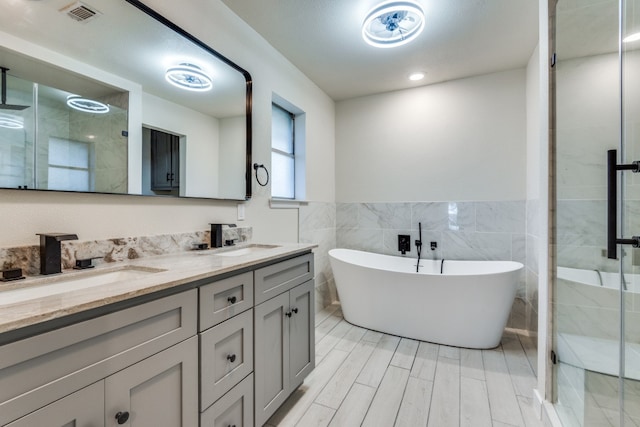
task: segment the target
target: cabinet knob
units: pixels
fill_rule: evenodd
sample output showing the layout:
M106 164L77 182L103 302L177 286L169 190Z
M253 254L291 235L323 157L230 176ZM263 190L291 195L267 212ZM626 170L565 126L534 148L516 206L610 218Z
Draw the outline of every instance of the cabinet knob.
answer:
M228 297L228 302L232 304L235 304L237 300L236 296L230 296L232 297Z
M119 412L115 415L115 419L116 419L118 424L121 425L127 422L129 418L130 415L129 412L125 411L126 412Z
M236 358L236 355L234 354L232 354L227 356L227 361L228 359L231 363L235 362Z
M289 311L284 314L288 317L291 317L292 316L292 312L290 311Z
M294 308L292 309L293 313L297 314L299 310L297 309L299 308Z

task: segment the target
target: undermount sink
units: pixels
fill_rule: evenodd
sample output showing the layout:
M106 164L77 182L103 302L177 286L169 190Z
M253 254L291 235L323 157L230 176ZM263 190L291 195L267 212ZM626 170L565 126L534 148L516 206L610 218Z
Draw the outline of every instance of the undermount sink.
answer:
M15 282L12 287L5 290L0 286L0 306L4 305L13 304L37 298L70 292L85 290L90 288L138 279L149 275L167 270L140 266L123 266L118 268L105 270L90 270L79 272L72 272L63 274L58 276L44 277L36 279L31 284L27 283L20 287L21 282Z
M242 247L234 249L230 249L219 253L215 253L216 256L231 257L241 256L246 255L252 254L279 247L280 246L274 245L269 245L253 244L251 245Z

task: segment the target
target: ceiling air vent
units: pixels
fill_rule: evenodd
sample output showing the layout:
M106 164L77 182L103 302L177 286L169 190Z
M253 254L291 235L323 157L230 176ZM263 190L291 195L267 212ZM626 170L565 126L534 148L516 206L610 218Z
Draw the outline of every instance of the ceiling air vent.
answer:
M81 2L75 2L68 5L61 9L60 8L60 12L64 13L76 21L81 22L87 22L101 15L101 13L95 9Z

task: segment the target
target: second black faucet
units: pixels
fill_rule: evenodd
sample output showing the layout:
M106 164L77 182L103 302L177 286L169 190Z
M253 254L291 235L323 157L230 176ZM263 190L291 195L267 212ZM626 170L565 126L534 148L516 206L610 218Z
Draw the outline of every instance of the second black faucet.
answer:
M223 234L222 229L223 225L226 225L230 227L236 227L236 224L231 224L211 223L211 248L218 248L223 247L223 237L222 239Z

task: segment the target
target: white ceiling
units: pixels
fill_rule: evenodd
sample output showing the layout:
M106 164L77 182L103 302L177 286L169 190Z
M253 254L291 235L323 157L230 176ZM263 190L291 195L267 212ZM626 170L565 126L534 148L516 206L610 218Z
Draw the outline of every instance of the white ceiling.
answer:
M260 34L333 99L338 100L439 82L503 70L525 67L538 42L538 2L534 0L416 0L423 6L426 16L426 28L417 39L406 45L391 49L374 48L365 43L361 36L361 25L367 12L381 0L222 0L226 5ZM417 83L407 80L408 74L414 71L423 71L427 74L425 79Z
M76 22L60 11L70 0L49 0L45 1L0 1L0 46L4 40L4 34L27 41L141 85L145 92L218 118L244 115L246 107L246 85L244 76L207 52L124 1L118 0L86 0L82 2L102 13L96 19L82 23ZM64 69L49 65L11 49L0 47L0 65L10 69L9 74L18 77L86 96L108 93L109 88ZM214 79L214 89L210 92L195 92L178 89L166 83L164 73L167 68L182 62L197 64Z

